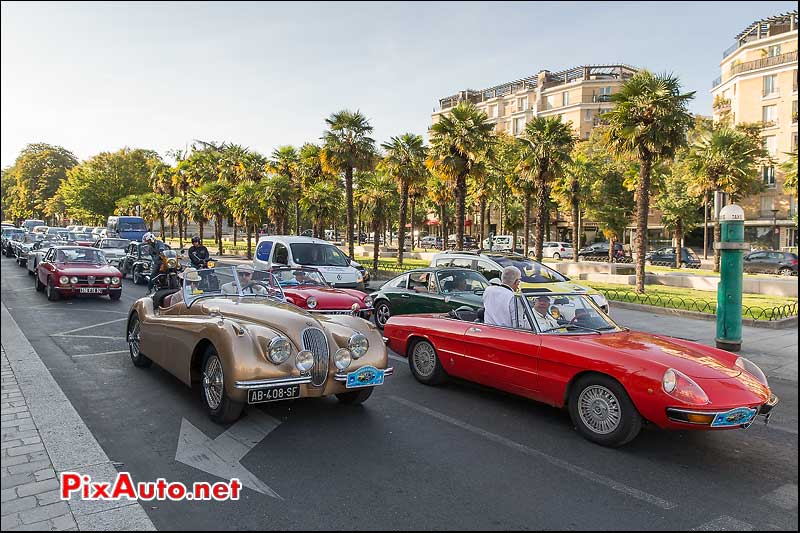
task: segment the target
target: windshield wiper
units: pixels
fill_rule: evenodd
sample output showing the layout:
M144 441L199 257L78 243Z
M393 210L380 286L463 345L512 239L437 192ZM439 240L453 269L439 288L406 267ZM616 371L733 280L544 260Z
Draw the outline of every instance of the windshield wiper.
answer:
M600 330L576 324L564 324L564 325L552 328L547 329L542 331L542 333L546 333L552 331L561 329L565 329L569 330L571 328L576 328L591 331L598 334L602 334Z

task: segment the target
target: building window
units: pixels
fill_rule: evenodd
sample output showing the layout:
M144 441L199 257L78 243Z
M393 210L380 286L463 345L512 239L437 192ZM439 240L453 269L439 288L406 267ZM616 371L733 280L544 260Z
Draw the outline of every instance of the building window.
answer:
M547 110L552 109L555 107L555 95L550 95L546 97L546 108Z
M798 102L799 101L795 100L792 103L792 122L793 124L798 122Z
M606 87L601 87L600 90L600 94L603 95L610 96L612 91L612 87L608 86Z
M762 95L766 97L774 95L778 93L777 86L777 74L769 75L763 77L763 90Z
M773 126L777 124L777 105L771 105L769 106L762 106L762 119L764 127Z
M761 196L761 210L763 214L768 214L774 207L774 197L770 196Z
M517 111L523 111L527 110L527 98L518 98L517 101Z
M797 151L798 149L798 134L799 133L795 132L792 135L792 151Z
M568 106L569 104L569 92L564 91L566 92L562 93L562 106Z
M587 131L586 133L585 131L585 139L589 140L588 139L590 138L591 132Z
M522 117L520 118L516 118L514 122L514 135L519 135L523 133L525 128L525 119L526 118Z
M777 56L781 54L781 45L779 44L777 45L773 45L768 47L768 57L773 57Z
M764 149L771 155L776 155L776 151L777 145L776 140L776 136L772 135L773 136L767 136L763 137Z
M762 179L765 187L770 188L775 188L775 171L774 166L766 166L762 168Z
M586 109L584 113L584 121L591 121L592 119L592 114L591 110L587 109Z
M498 106L496 105L491 105L493 106L489 106L488 111L489 109L489 118L497 118L498 116Z

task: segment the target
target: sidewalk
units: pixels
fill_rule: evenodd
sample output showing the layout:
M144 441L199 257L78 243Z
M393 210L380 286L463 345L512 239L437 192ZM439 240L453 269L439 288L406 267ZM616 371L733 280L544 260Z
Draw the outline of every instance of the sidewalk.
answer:
M59 491L59 473L70 471L90 475L93 481L112 482L118 472L13 319L4 303L0 303L2 315L2 423L2 478L2 503L1 512L2 530L156 530L138 501L85 501L74 495L70 501L61 501Z

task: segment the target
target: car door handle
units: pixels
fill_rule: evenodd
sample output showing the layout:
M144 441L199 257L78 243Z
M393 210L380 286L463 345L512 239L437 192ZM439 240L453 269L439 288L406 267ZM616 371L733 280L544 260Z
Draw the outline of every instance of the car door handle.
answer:
M403 298L410 298L410 295L408 294L401 294L400 297Z
M471 327L466 331L469 333L477 333L482 332L482 329L480 328L475 327Z

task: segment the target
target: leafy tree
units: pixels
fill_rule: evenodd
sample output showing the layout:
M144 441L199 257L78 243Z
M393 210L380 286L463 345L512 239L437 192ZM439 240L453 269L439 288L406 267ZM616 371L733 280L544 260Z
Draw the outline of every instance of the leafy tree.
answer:
M186 203L186 208L188 213L195 222L197 222L199 229L199 236L202 242L204 238L204 228L209 219L206 208L207 201L204 194L201 189L195 189L188 192Z
M489 154L493 140L493 124L489 123L486 114L480 111L471 102L461 102L451 110L450 114L442 116L438 122L431 127L429 156L426 162L427 167L455 184L456 212L456 247L463 250L463 243L467 188L467 176L485 174L486 159L492 159Z
M428 179L427 196L430 201L437 207L440 221L441 234L443 241L443 246L447 246L448 236L448 228L447 205L454 200L454 188L451 180L434 170L430 174Z
M267 163L268 170L286 178L286 181L292 186L295 208L295 234L299 236L302 231L300 223L300 202L303 190L303 185L300 170L300 156L295 148L289 144L275 149Z
M252 239L254 228L259 227L263 214L259 196L262 188L259 184L251 180L246 180L236 184L231 190L231 194L226 203L231 213L238 222L245 226L247 234L247 258L252 259Z
M537 221L535 237L535 259L541 262L545 225L549 225L547 205L549 194L549 186L558 176L562 175L570 160L570 153L576 141L571 122L562 123L560 115L553 117L534 117L526 126L525 132L520 141L523 146L519 170L529 176L537 195ZM529 250L529 218L528 213L525 231L525 255ZM526 196L526 212L530 206L530 199ZM531 191L529 186L525 192Z
M223 255L222 232L222 221L228 214L227 201L229 197L231 189L231 185L222 179L217 181L205 183L200 189L204 201L205 211L209 218L214 217L216 218L215 230L219 255Z
M553 193L562 206L571 213L572 233L573 261L577 262L579 259L578 252L581 246L580 238L582 233L580 225L582 211L584 210L588 193L588 185L597 171L597 164L592 156L590 144L586 142L579 142L573 150L572 159L553 187Z
M683 236L690 231L700 223L700 200L695 196L689 193L691 180L691 174L686 161L679 157L665 177L656 197L656 206L662 213L662 223L666 229L673 231L676 250L675 267L680 269L681 259L680 249L682 246Z
M263 189L262 198L262 207L267 217L274 222L275 230L280 233L285 235L289 233L289 207L293 200L292 184L287 176L278 174L268 176L262 182Z
M497 134L493 157L489 162L488 175L488 187L490 191L490 197L498 202L500 213L500 234L506 233L504 211L511 200L512 189L516 189L516 184L519 180L517 172L517 165L519 164L521 151L517 139L506 133L502 132Z
M381 145L386 151L384 156L378 165L378 168L395 179L398 185L400 196L400 204L398 238L398 264L402 265L403 260L405 237L405 231L407 220L407 209L410 188L417 187L419 182L427 177L427 171L424 165L426 150L421 136L410 133L407 133L399 137L392 137L390 141ZM413 240L413 215L412 217L412 242Z
M354 248L353 229L355 221L354 213L353 180L354 169L369 170L373 167L375 156L375 141L369 135L373 129L367 118L358 111L354 112L344 110L332 114L326 121L328 129L323 135L324 148L321 155L323 166L327 168L333 173L343 172L345 177L347 216L347 229L348 251L351 258L354 254Z
M137 207L140 206L140 197L143 195L128 195L117 200L115 212L116 215L129 216L137 215Z
M506 231L511 231L512 237L512 250L516 250L517 246L517 232L520 227L524 225L525 214L524 213L524 205L515 199L507 205L503 217L504 217L502 222Z
M639 174L636 189L636 292L643 294L645 277L644 262L647 249L647 225L650 201L651 183L651 173L654 163L672 159L679 148L687 143L686 131L694 122L687 108L688 102L694 98L694 92L681 94L679 80L671 75L655 75L644 69L624 83L619 93L611 95L611 100L616 106L601 117L608 122L606 140L613 153L620 155L632 154L639 160Z
M788 194L792 195L796 200L798 197L798 181L797 177L798 173L798 153L796 149L794 152L784 154L790 157L779 166L784 175L784 191Z
M615 242L620 240L633 213L634 200L633 193L626 185L626 179L624 174L617 165L610 165L596 166L587 187L586 216L597 222L599 227L609 241L609 261L612 261ZM573 251L577 255L577 249Z
M324 238L325 234L324 229L334 221L340 212L343 201L341 189L331 180L322 180L307 188L300 201L301 206L303 210L313 220L313 236L320 238Z
M368 216L371 220L374 234L373 247L373 270L377 271L378 265L380 238L381 229L388 219L389 207L397 194L397 186L393 178L386 174L378 172L363 173L359 185L358 192L359 196L365 203Z
M68 213L72 216L82 219L88 219L96 223L105 222L106 218L114 212L118 200L126 196L149 192L149 180L153 167L158 165L160 159L157 153L150 150L124 148L115 152L103 152L72 168L67 173L67 178L58 189L62 196Z

